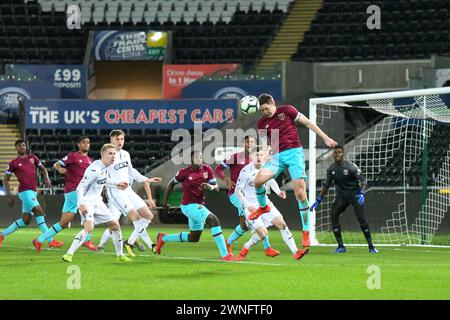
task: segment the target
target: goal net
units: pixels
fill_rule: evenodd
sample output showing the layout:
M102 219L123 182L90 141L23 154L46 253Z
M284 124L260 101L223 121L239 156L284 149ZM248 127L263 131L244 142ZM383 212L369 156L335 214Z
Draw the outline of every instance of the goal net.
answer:
M345 159L354 162L368 179L368 186L364 208L374 243L380 245L419 245L450 246L450 87L385 93L310 99L309 118L326 131L338 114L344 115L341 125L345 128L347 114L356 112L363 116L369 114L373 120L360 131L355 134L348 134L343 141L337 141L345 148ZM310 130L309 143L309 198L311 203L316 199L326 175L327 168L333 163L332 150L316 147L322 141L316 140L316 134ZM314 244L336 244L331 226L332 204L335 198L335 190L332 186L316 212L312 212L311 220L315 222L311 236ZM344 244L365 245L366 242L351 206L340 217L340 222Z

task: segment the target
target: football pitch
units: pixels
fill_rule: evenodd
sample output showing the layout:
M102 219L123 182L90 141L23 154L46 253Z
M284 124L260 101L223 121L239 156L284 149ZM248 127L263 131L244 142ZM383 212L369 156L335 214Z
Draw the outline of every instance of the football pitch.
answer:
M314 299L450 299L450 249L440 248L396 247L379 247L380 254L370 254L366 247L349 247L346 254L332 254L334 247L312 247L310 253L300 261L294 260L284 244L278 231L270 230L270 239L273 247L281 251L280 256L273 258L266 257L261 244L253 248L245 262L220 262L218 251L208 229L204 230L200 243L166 243L160 256L156 256L148 250L143 253L137 251L133 263L116 263L112 242L108 243L104 253L91 252L82 246L74 256L73 263L65 263L61 259L79 229L73 228L60 233L56 238L65 242L63 249L44 249L42 253L37 253L30 242L41 232L37 229L23 229L6 238L0 251L0 266L1 282L0 299L87 299L145 299L194 300L198 299L239 300L249 299L266 300L291 299L299 300ZM161 229L150 226L149 233L154 240L158 231L169 233L180 232L179 228ZM248 234L234 244L234 255L238 253ZM97 243L104 229L98 228L93 231L93 241ZM123 228L124 239L131 233L131 228ZM300 234L297 230L294 234L299 242ZM232 230L224 230L225 237L230 234Z

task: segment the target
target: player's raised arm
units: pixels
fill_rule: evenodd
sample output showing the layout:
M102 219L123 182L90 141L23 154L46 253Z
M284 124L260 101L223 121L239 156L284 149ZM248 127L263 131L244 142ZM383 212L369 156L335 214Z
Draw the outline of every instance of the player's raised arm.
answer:
M298 113L298 115L295 120L297 122L305 126L314 132L321 137L324 142L327 146L332 148L336 146L337 142L332 139L326 134L314 123L310 121L307 117L300 113Z

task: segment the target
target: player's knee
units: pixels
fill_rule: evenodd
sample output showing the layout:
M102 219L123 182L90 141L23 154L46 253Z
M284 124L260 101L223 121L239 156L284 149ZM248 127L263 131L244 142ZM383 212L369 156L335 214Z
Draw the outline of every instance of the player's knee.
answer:
M274 221L273 222L273 223L275 226L276 227L280 230L284 230L287 226L284 220L282 219Z
M214 214L210 214L207 219L206 221L211 227L215 227L220 225L220 221L219 220Z
M113 231L118 231L120 227L119 228L119 223L116 221L115 221L111 223L109 227L110 230Z
M188 238L189 242L199 242L201 234L197 233L189 233Z
M295 193L295 196L298 201L305 201L307 200L307 196L305 191L301 190L297 190L293 193Z
M60 221L60 226L64 229L68 227L69 223L68 221L62 221L61 223Z
M31 216L25 215L22 219L25 225L29 225L31 221Z

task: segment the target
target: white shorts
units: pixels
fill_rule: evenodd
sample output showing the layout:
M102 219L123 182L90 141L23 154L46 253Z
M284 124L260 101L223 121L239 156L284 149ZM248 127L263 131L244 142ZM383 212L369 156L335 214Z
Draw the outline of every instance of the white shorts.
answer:
M94 201L86 205L87 207L88 213L84 215L80 213L81 219L81 224L84 224L84 222L89 221L93 221L95 226L96 225L106 223L110 221L115 220L110 211L106 205L103 201Z
M143 199L139 197L130 187L125 190L114 189L112 188L107 188L108 205L113 212L114 217L119 213L125 216L127 216L128 212L133 209L137 210L143 207L147 206ZM116 209L112 209L113 206Z
M110 203L112 202L109 202L108 205L108 207L112 215L115 220L119 221L121 216L122 216L122 212L115 206Z
M272 220L279 216L282 216L278 209L275 207L273 203L269 202L267 202L271 209L270 211L261 215L261 216L254 220L249 220L248 217L250 213L246 207L245 210L246 224L249 230L253 233L255 233L257 228L263 227L268 228L273 225ZM258 206L259 205L254 206L257 208Z

